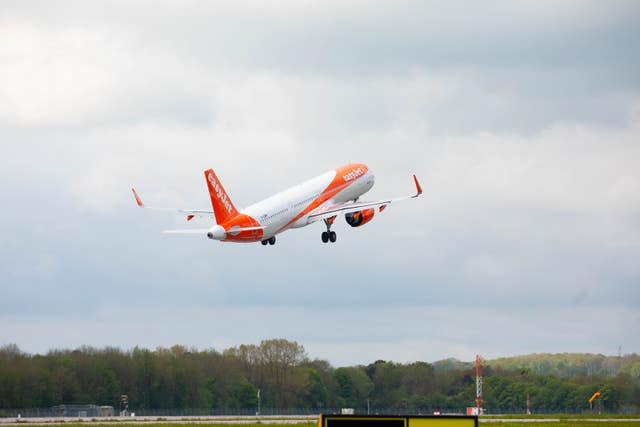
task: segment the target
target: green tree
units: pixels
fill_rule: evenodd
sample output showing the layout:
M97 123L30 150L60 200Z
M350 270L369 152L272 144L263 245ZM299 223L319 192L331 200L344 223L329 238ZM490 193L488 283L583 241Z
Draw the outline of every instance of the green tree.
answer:
M319 408L326 407L328 396L328 392L324 382L319 372L314 369L309 369L308 373L306 389L307 391L306 402L308 407L315 408Z
M366 399L369 398L374 386L370 379L361 367L344 367L335 369L334 376L338 389L338 394L343 405L347 407L356 407L360 408L366 406Z

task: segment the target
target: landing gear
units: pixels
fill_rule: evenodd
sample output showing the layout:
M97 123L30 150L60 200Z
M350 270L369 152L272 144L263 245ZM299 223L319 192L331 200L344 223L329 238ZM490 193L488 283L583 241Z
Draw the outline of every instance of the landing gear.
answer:
M336 217L334 216L323 220L324 221L328 231L322 232L321 237L323 243L331 242L332 243L336 242L337 238L337 236L335 232L330 230L331 226L333 223Z
M264 246L268 245L266 244L273 245L276 243L276 238L277 237L273 236L268 239L262 240L261 243Z

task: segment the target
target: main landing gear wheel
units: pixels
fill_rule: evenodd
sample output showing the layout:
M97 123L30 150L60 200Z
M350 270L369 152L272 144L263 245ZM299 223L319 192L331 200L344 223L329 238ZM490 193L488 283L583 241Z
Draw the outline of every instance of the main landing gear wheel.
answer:
M261 243L264 246L268 245L266 244L273 245L276 243L276 238L277 237L273 236L268 239L262 240Z
M326 243L330 241L332 243L336 242L337 238L337 237L336 233L330 230L331 226L335 220L335 216L323 220L324 221L328 231L322 232L321 237L323 243Z

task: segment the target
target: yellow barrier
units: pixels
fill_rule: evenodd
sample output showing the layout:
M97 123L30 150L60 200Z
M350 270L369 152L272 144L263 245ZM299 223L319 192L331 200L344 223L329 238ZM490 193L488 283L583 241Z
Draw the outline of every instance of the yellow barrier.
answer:
M329 415L321 414L318 423L318 427L478 427L478 416L459 416L453 415L431 416L397 416L375 415L370 416L360 415Z

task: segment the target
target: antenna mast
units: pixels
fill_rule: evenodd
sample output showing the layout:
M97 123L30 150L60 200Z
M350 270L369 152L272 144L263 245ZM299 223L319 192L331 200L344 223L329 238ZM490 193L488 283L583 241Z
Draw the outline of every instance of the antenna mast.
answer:
M476 359L475 367L476 371L476 406L478 413L478 415L482 414L483 410L483 397L482 388L483 384L482 369L482 361L481 357L477 354Z

